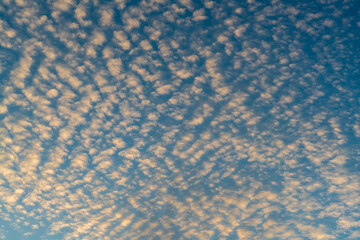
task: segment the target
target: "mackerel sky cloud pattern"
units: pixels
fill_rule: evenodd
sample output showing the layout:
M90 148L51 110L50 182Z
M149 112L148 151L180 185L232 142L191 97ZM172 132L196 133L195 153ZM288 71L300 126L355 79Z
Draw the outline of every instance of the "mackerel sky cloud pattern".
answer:
M231 239L360 239L360 2L356 0L318 0L310 1L264 0L230 1L161 0L111 1L65 0L53 1L1 0L0 5L0 239L135 239L181 239L186 240Z

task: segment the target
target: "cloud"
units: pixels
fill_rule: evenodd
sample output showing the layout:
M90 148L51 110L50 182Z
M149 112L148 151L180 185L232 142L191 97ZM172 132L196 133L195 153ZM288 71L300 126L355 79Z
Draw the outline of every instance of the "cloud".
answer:
M15 87L22 88L26 87L25 86L25 82L24 81L26 77L30 74L30 68L33 62L31 56L27 55L21 59L19 63L19 67L12 71L11 73L12 77L12 81Z
M49 90L46 94L49 98L53 98L58 96L59 93L58 92L56 89L53 89Z
M179 0L179 4L180 3L185 6L189 9L193 9L193 2L190 0Z
M89 20L85 20L83 19L87 16L86 7L84 5L80 4L76 7L75 12L75 16L78 21L81 25L88 26L92 24L93 23Z
M95 45L102 45L106 39L105 38L104 34L100 32L95 32L93 35L91 43Z
M64 80L64 81L69 83L74 89L78 89L82 84L82 83L77 77L73 76L73 75L72 71L68 68L64 66L60 65L56 65L55 67L60 78Z
M145 40L144 40L140 42L140 46L145 50L147 51L152 50L152 47L149 41Z
M113 20L114 11L111 9L105 9L101 10L101 15L100 22L102 26L107 26L111 24Z
M128 39L128 38L124 32L122 31L116 31L114 32L114 36L116 40L116 41L119 45L120 46L125 50L129 50L131 47L131 43Z
M71 163L71 167L75 168L86 169L87 165L87 161L88 161L87 155L83 154L80 154L76 156L75 157L72 161Z
M205 15L205 11L204 9L200 9L195 11L194 10L193 16L193 20L196 21L202 21L207 19L207 16Z
M5 18L0 23L1 63L0 146L0 196L3 219L20 229L19 234L33 238L69 239L90 238L112 239L121 238L137 239L148 238L231 239L317 239L356 238L359 234L359 179L356 173L357 150L355 144L359 134L356 94L355 43L349 27L357 23L347 8L354 6L351 2L341 8L319 3L314 14L312 4L302 3L295 7L285 3L273 5L258 1L248 1L244 6L235 1L223 2L170 1L157 0L130 4L126 1L90 2L59 1L29 5L27 1L4 1L1 11ZM338 22L346 23L340 30Z
M6 105L0 105L0 114L3 114L7 112L8 110Z
M121 59L117 58L115 59L109 59L107 62L107 67L112 76L116 77L117 78L118 78L121 72L122 68L122 63Z
M139 158L140 156L140 152L134 147L130 148L129 148L120 152L119 151L119 155L132 160L136 158Z
M171 92L172 86L173 85L167 84L169 85L165 85L160 87L156 89L157 93L162 94L160 95L169 94L170 90Z
M113 138L112 141L117 148L123 148L127 145L126 144L123 140L124 139L118 138Z

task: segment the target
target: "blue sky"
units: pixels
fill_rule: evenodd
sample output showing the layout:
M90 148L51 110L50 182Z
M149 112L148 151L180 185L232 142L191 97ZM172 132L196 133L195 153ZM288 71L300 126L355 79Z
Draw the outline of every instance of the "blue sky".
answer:
M360 3L355 0L288 1L284 0L210 1L181 0L103 1L69 0L49 1L1 0L0 8L0 239L192 239L317 239L360 239L360 85L359 81L360 57Z

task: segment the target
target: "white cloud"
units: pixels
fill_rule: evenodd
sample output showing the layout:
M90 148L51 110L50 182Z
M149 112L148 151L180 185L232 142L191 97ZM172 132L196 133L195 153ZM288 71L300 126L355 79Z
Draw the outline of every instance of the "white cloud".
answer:
M131 46L131 42L129 41L127 36L126 35L123 31L116 31L114 32L114 36L115 38L117 43L125 50L130 50Z
M116 147L120 149L125 147L126 145L126 143L122 140L124 139L118 138L114 138L113 137L112 142Z
M17 0L15 1L16 5L23 7L27 5L27 1L25 0Z
M80 4L79 4L75 10L75 16L78 21L79 21L79 23L85 26L88 26L92 24L93 23L89 20L84 20L84 19L86 16L87 15L85 6Z
M182 69L183 70L176 71L176 75L181 78L184 79L186 79L192 76L192 73L186 70Z
M249 24L246 24L238 26L234 32L235 36L238 37L242 37L248 27Z
M149 41L147 40L142 40L140 43L140 45L143 49L147 51L152 50L152 47Z
M59 93L58 92L56 89L50 89L46 94L49 98L53 98L57 97Z
M25 57L21 58L19 63L19 67L13 70L11 73L12 76L11 79L14 85L19 88L25 88L25 83L24 81L26 77L30 74L30 68L33 62L33 60L31 57L31 56L26 55Z
M6 105L0 105L0 114L2 114L7 113L8 109Z
M195 21L199 21L206 20L207 18L206 14L205 16L205 11L204 9L201 9L194 11L193 16L193 20Z
M193 4L192 0L178 0L179 2L180 3L185 6L189 9L193 9Z
M148 116L148 119L154 121L156 121L158 118L159 117L158 114L154 113L150 113Z
M64 141L68 140L73 134L73 129L69 127L65 127L67 128L62 128L60 131L59 136L59 140Z
M168 85L165 85L160 87L156 89L157 93L162 94L160 95L169 94L170 90L171 92L172 87L169 83Z
M109 59L107 62L107 67L111 74L112 75L115 77L119 77L120 74L122 69L122 63L121 59L117 58L115 59Z
M101 15L100 22L102 26L107 26L111 24L113 20L113 15L114 13L112 9L104 9L102 10L101 11Z
M65 11L69 11L70 8L75 5L74 1L72 0L65 0L63 1L57 1L53 3L53 7L58 10Z
M133 160L140 157L140 152L134 147L130 148L129 148L120 152L119 151L119 156L124 156L126 158Z
M93 35L91 42L92 44L97 45L103 45L103 44L105 41L106 40L104 34L101 32L95 32Z
M55 67L59 76L66 82L67 82L75 89L79 88L82 84L82 82L76 77L74 77L72 71L68 68L64 66L60 65L56 65Z
M75 168L86 169L88 159L86 154L80 154L75 156L71 163L71 167Z
M24 160L20 163L20 171L26 173L32 174L36 169L38 165L40 162L40 154L36 152L30 152L24 156Z

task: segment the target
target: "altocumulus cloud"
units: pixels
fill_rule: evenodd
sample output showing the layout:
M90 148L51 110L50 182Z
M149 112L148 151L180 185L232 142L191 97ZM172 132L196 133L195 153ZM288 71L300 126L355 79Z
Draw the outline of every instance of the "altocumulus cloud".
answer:
M35 1L18 0L0 2L0 189L0 239L278 239L358 239L360 235L360 179L359 175L360 145L359 27L360 23L357 0L294 2L281 0L265 1L250 0L244 1L145 0L139 1L49 1L42 3Z

